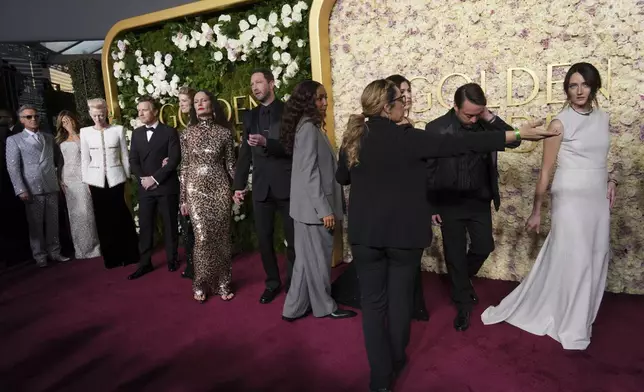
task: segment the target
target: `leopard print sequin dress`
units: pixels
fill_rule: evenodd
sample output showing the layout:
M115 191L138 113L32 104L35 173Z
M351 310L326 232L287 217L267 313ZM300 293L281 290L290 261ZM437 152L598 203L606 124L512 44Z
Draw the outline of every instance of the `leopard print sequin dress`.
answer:
M207 295L212 294L227 295L231 293L232 251L231 236L232 180L234 176L234 145L232 131L214 123L214 120L200 120L198 124L190 126L181 133L182 164L181 175L181 203L187 203L193 226L195 241L193 251L194 276L193 287L194 292L201 290Z

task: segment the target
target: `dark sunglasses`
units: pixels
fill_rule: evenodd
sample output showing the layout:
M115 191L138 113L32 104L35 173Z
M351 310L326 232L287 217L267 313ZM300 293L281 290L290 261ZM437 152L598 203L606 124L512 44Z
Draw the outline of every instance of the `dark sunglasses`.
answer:
M30 115L20 116L20 117L28 120L37 119L39 118L39 115L35 114L37 115Z

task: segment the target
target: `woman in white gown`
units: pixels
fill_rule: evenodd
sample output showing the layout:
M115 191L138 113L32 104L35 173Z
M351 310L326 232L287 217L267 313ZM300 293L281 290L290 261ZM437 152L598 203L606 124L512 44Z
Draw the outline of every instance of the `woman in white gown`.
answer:
M101 256L99 243L97 235L91 196L89 187L81 181L81 157L80 148L79 125L74 115L68 111L63 111L58 115L56 140L60 146L64 162L61 173L61 188L64 192L69 214L71 234L75 252L75 258L80 259L92 258Z
M557 166L551 189L551 229L528 276L498 306L486 308L481 317L484 324L500 323L504 321L536 335L548 335L562 344L564 349L583 350L590 344L591 330L604 292L608 262L610 257L610 210L614 204L617 182L614 172L608 175L607 158L610 145L609 115L597 107L596 95L601 85L600 75L595 67L587 63L578 63L571 67L564 80L564 90L568 98L567 105L550 124L548 128L560 130L560 136L544 140L542 168L535 192L533 211L526 224L527 229L539 232L541 217L541 207L552 173Z

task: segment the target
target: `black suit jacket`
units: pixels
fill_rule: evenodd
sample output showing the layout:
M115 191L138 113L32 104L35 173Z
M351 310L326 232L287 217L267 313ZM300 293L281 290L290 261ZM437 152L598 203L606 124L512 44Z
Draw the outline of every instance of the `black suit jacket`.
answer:
M341 149L336 179L341 185L351 185L348 213L348 233L350 243L373 247L387 247L409 249L429 247L432 237L430 208L426 195L426 160L430 158L451 156L474 152L487 152L505 149L505 132L498 131L492 132L453 135L424 132L407 125L399 126L387 119L380 117L371 117L367 123L367 129L362 137L358 165L349 169L344 148Z
M251 162L253 166L252 179L252 193L254 201L266 201L270 189L275 198L285 200L290 198L290 182L292 163L292 156L287 154L280 142L280 126L284 103L278 100L271 107L270 128L266 146L251 147L248 143L248 134L262 134L259 124L260 107L259 106L244 114L243 121L243 134L238 158L233 186L235 190L242 190L246 188Z
M145 126L138 128L133 131L129 155L129 160L132 173L140 180L141 177L152 176L159 184L154 190L146 191L139 182L139 197L175 194L179 194L179 180L177 171L181 158L181 151L178 133L176 129L159 122L149 142L147 139L147 131ZM168 164L162 168L162 162L167 156Z
M460 126L453 108L448 113L432 121L426 125L425 131L439 134L459 132L453 128ZM458 205L461 201L458 192L448 190L430 189L429 196L433 209L433 213L439 213L441 205ZM492 193L492 200L497 211L500 206L500 194L498 182L498 153L495 151L490 153L487 168L490 181L490 189ZM428 182L432 181L431 177L437 175L440 165L449 165L454 170L458 170L457 162L454 157L434 159L428 161L427 170ZM505 131L512 130L513 127L504 122L501 118L497 117L490 123L479 119L479 124L484 131ZM506 148L516 148L522 143L518 141L506 145Z

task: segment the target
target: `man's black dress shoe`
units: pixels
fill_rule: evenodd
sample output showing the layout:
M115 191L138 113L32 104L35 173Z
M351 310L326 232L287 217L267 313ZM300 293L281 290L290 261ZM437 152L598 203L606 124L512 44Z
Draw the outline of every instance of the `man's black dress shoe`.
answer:
M425 309L417 309L414 311L413 318L414 320L421 321L428 321L429 319L429 315L427 310Z
M295 321L306 317L312 313L312 309L308 309L304 314L298 317L290 317L282 316L282 319L285 321L289 322L293 322Z
M470 319L471 311L467 310L458 310L458 314L454 320L454 328L458 331L464 331L468 329L470 325Z
M145 265L147 266L140 267L132 274L128 276L128 280L134 280L144 276L144 275L153 271L153 266L151 265Z
M260 298L259 302L262 304L267 304L273 301L275 297L276 297L280 290L279 286L278 288L273 289L269 288L266 288Z
M177 261L173 261L173 262L168 263L168 270L169 272L173 272L177 271L179 267L179 263Z
M331 313L324 317L326 317L335 319L339 319L350 318L354 317L358 314L355 312L350 310L338 309L337 310Z

